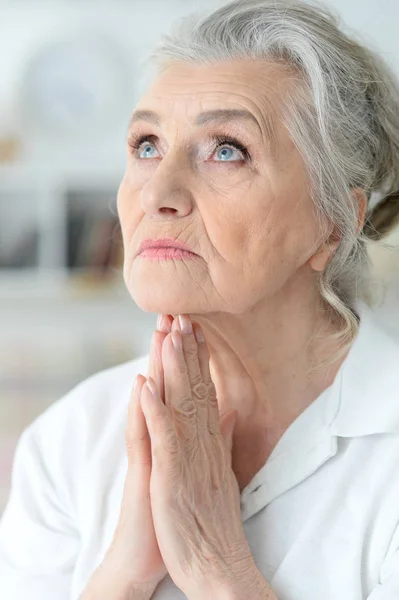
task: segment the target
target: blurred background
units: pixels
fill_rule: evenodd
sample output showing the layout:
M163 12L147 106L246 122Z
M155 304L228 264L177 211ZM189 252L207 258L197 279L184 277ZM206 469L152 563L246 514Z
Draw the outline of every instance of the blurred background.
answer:
M142 74L140 63L157 38L178 16L223 4L222 0L133 0L129 2L84 0L0 1L0 516L8 496L13 455L18 436L31 421L81 380L98 371L147 353L156 315L143 313L133 302L124 286L121 269L123 254L116 210L116 193L125 167L125 138L128 119L139 97L138 82ZM354 28L365 41L374 45L393 66L399 64L399 42L397 34L399 6L396 0L331 0L349 26ZM382 321L399 334L399 233L397 229L386 241L396 247L396 252L377 245L370 246L377 286L382 292L378 313Z

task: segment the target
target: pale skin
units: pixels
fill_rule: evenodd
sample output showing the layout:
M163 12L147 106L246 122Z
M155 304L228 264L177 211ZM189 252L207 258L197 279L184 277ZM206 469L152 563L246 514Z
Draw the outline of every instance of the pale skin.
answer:
M330 368L307 372L314 361L328 359L339 349L336 341L313 339L315 329L319 335L335 332L340 324L328 317L318 291L317 281L337 247L340 239L332 225L322 235L310 195L305 166L285 127L280 110L282 94L289 93L289 78L281 66L253 61L231 61L205 67L173 62L155 81L134 109L156 112L158 124L143 117L131 123L129 134L151 136L137 150L129 148L126 172L119 190L118 207L125 251L124 278L132 298L143 310L162 314L164 333L155 332L148 375L158 390L158 398L164 401L167 388L170 409L179 393L173 387L170 363L165 372L165 362L174 360L170 328L177 328L177 315L188 315L190 321L201 325L208 351L209 379L213 383L219 415L235 411L235 423L231 436L222 428L232 472L237 482L237 497L265 462L288 426L332 381L344 357L334 362ZM173 237L187 244L198 256L193 260L145 260L136 255L143 238ZM201 124L193 124L199 113L221 109L247 110L254 119L239 117L211 120ZM361 189L352 191L357 202L359 230L364 222L366 199ZM250 153L250 159L241 151L224 142L216 149L215 135L237 139ZM150 435L155 430L144 399L150 393L141 380L141 400ZM276 598L265 581L254 598ZM158 404L158 422L172 423ZM271 135L266 116L271 119L275 133ZM233 514L236 509L236 496L228 510ZM165 563L175 564L169 556Z

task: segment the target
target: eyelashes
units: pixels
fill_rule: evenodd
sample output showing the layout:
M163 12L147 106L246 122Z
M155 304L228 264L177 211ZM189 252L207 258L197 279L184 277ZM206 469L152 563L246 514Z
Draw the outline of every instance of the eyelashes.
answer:
M154 144L156 137L157 136L145 134L143 135L139 135L132 133L129 137L129 146L130 146L132 150L136 150L137 151L144 142L149 142L153 144Z
M216 135L214 139L216 143L212 153L221 147L226 145L231 146L240 151L246 161L251 161L251 155L247 148L238 140L233 137L224 135L220 136ZM144 142L152 143L154 146L157 139L157 136L150 134L138 134L132 133L129 137L128 144L136 156L139 149ZM228 162L236 162L234 161L225 161ZM223 160L218 162L224 162Z
M214 149L214 153L220 146L228 145L233 147L241 152L245 159L246 160L251 161L251 156L247 148L242 144L236 138L229 136L214 136L217 144Z

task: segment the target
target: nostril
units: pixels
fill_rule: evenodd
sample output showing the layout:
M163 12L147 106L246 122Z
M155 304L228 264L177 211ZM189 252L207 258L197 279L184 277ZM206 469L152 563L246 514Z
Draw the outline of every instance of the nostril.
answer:
M177 211L176 209L169 207L161 207L160 210L160 212L165 213L176 213Z

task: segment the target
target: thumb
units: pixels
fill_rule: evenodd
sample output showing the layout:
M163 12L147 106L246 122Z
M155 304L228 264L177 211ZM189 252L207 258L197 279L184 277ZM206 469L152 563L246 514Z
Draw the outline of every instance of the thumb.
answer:
M227 450L231 456L233 445L233 436L237 415L237 410L233 410L223 414L221 418L220 425L221 430L225 443Z
M135 381L135 384L131 392L130 400L128 406L127 425L125 431L125 442L127 453L128 462L129 466L142 466L146 468L151 468L152 463L151 446L151 442L146 420L145 416L142 410L140 398L143 386L146 380L142 374L138 374Z

